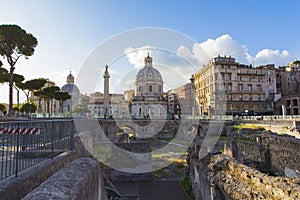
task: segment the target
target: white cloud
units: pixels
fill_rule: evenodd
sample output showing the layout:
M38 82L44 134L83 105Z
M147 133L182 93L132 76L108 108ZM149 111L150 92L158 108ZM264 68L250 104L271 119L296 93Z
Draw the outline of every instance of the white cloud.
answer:
M263 49L256 54L255 61L256 64L263 64L274 63L277 65L285 65L293 60L292 56L290 54L287 50L280 51L280 50L267 49Z
M209 59L216 56L221 55L223 56L226 55L234 57L240 62L245 63L251 63L253 59L252 56L249 55L247 47L238 43L238 42L232 39L230 35L226 34L214 39L209 39L201 43L194 43L192 51L189 50L185 47L179 47L177 51L178 54L184 57L190 58L191 60L195 60L194 64L196 64L200 67L208 62Z
M130 64L134 65L135 68L139 68L139 67L143 66L144 62L144 59L147 54L148 53L152 55L152 57L154 53L153 48L152 48L149 46L144 46L140 48L137 48L129 47L124 50L124 52L126 55Z
M264 49L260 51L254 56L250 55L250 54L246 45L242 45L237 41L235 41L230 35L226 34L214 39L209 39L201 43L195 43L192 50L182 46L178 48L177 53L179 55L188 58L193 61L196 65L200 67L204 64L211 58L219 55L223 56L225 55L235 57L236 61L245 64L249 64L254 61L256 65L262 65L272 63L276 65L276 66L281 65L285 65L294 59L287 50L279 51L281 50Z

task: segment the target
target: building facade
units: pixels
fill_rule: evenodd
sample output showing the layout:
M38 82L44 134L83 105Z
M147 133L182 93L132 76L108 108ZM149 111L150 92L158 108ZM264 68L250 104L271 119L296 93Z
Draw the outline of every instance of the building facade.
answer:
M194 88L192 83L188 83L180 87L174 89L168 92L168 112L170 115L181 116L187 116L185 117L194 116L197 112L197 110L195 98L195 88Z
M199 115L207 115L211 116L216 115L233 114L231 115L255 114L259 115L264 114L272 114L274 111L274 106L273 102L276 89L275 69L274 65L268 65L256 67L249 65L240 64L234 60L235 58L223 56L225 57L218 56L209 60L208 64L202 67L197 73L193 74L191 80L195 88L197 105L198 105Z
M163 91L163 80L161 75L159 71L152 66L152 58L148 55L144 60L144 67L137 73L135 82L134 87L135 85L135 93L132 102L131 114L136 118L144 118L148 117L155 118L165 118L167 115L167 99Z
M90 111L90 115L94 117L105 118L109 117L118 118L127 118L130 116L129 111L129 101L125 99L123 94L109 94L108 97L108 106L105 106L104 101L104 94L100 92L95 92L90 95L90 100L88 104L88 110Z
M282 115L299 115L300 111L300 71L299 69L300 65L300 61L293 61L287 66L282 66L277 68L276 71L276 83L277 91L281 98L276 101L275 106L275 114Z

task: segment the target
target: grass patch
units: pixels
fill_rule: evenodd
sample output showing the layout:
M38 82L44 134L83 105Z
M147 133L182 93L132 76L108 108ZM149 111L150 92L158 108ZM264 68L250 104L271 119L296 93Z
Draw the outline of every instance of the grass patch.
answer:
M193 192L192 185L190 181L190 178L188 177L183 178L185 179L180 180L180 183L186 193L190 198L190 199L195 200L195 196Z
M238 125L233 125L231 129L233 131L239 131L243 129L251 129L258 130L262 131L266 129L262 126L251 124L236 124Z

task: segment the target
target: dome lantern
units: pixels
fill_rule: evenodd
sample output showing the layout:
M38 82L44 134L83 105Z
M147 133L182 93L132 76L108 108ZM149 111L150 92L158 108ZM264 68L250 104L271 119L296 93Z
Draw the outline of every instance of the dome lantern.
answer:
M74 77L71 73L71 70L70 73L67 77L67 84L74 84Z

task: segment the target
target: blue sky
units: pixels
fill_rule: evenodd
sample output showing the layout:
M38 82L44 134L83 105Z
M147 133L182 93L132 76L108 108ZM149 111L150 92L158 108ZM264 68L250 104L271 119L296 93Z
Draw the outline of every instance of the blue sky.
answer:
M209 56L219 53L234 54L239 62L254 62L258 64L274 63L278 65L283 65L294 59L300 59L300 45L298 16L300 3L296 0L276 1L260 1L256 0L248 1L229 0L193 1L140 1L136 0L118 1L114 0L108 1L84 0L47 0L7 1L1 0L0 24L16 24L37 37L39 43L34 56L27 60L21 58L16 67L16 72L24 75L26 79L44 77L55 81L58 86L62 86L68 73L71 69L76 77L81 67L93 50L106 40L119 33L137 28L150 27L158 27L170 29L183 33L195 40L198 45L207 51ZM7 85L0 85L0 102L7 102ZM128 56L128 62L133 66L138 64ZM198 56L191 48L189 56ZM123 70L118 72L122 74ZM83 91L88 93L91 91Z

